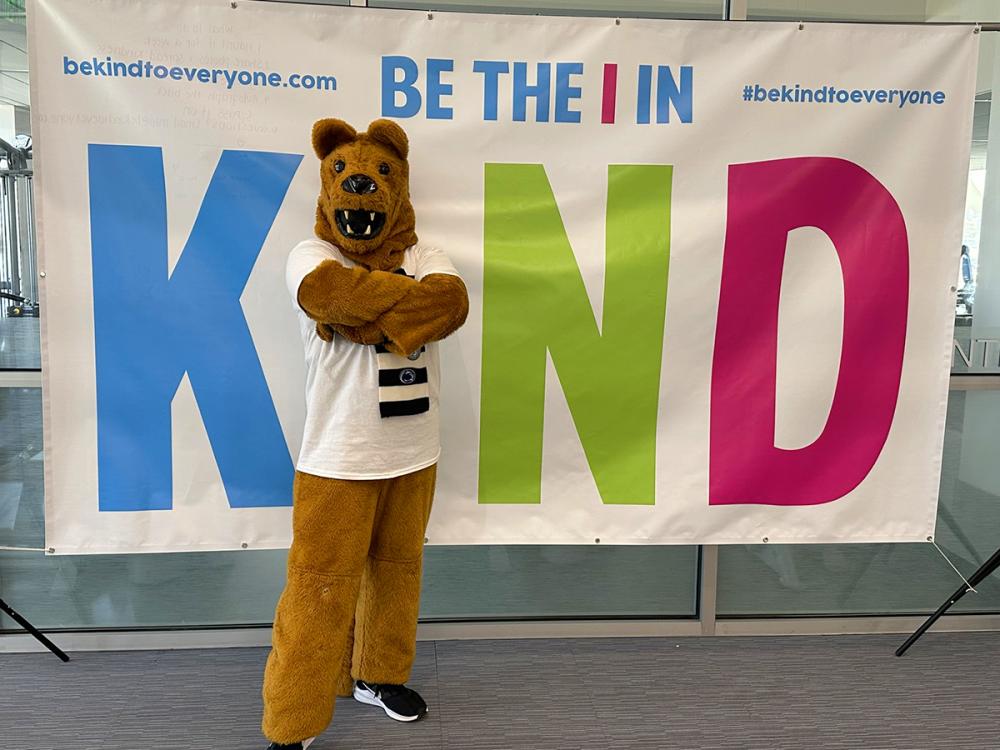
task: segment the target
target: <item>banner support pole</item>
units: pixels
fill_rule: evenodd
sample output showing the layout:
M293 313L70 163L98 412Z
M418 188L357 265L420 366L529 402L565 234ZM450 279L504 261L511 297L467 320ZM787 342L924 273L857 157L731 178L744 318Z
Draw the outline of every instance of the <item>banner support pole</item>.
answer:
M64 662L70 661L69 656L53 643L40 631L21 615L10 607L1 597L0 600L0 610L16 622L37 640L60 659Z
M968 579L968 586L965 582L894 652L897 657L903 656L910 647L952 606L1000 567L1000 548Z

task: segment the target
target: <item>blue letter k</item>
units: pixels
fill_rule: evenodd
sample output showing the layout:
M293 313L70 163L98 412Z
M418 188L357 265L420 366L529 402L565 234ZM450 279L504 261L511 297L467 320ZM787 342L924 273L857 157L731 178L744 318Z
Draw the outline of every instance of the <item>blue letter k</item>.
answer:
M89 174L96 364L99 506L101 511L163 510L172 508L171 401L186 371L232 508L275 506L291 504L292 462L239 300L302 155L226 150L222 154L184 250L172 274L168 273L166 192L161 150L153 147L89 145Z

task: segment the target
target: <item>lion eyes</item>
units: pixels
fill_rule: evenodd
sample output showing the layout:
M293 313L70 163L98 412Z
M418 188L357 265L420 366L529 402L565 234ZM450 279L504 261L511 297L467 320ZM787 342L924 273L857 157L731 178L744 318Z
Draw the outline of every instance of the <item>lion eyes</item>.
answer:
M336 173L342 173L347 166L344 161L338 159L333 163L333 168ZM384 162L379 165L378 170L381 175L388 175L390 172L390 166Z

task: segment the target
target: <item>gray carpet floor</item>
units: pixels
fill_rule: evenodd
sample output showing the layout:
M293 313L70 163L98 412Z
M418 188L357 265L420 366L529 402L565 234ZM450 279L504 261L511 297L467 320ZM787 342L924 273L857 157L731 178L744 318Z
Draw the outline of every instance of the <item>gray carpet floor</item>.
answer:
M432 709L427 719L414 725L396 724L374 709L342 699L331 727L313 746L313 750L570 750L622 748L846 748L967 749L1000 748L1000 634L930 634L902 659L892 656L899 636L754 638L477 641L420 643L411 685L421 690ZM259 688L265 649L226 649L206 651L77 653L67 665L46 654L0 654L0 746L14 750L262 750Z

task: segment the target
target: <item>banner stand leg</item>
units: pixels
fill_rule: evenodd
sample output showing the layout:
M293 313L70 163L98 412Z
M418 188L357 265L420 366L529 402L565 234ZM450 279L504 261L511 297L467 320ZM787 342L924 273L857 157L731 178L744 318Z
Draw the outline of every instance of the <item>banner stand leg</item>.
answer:
M894 652L897 657L901 657L948 609L962 598L969 591L989 576L1000 567L1000 548L968 579L969 587L964 583Z
M49 650L64 662L70 661L70 657L61 650L27 620L13 609L0 597L0 610L9 616Z

